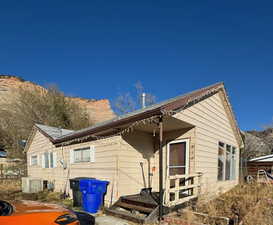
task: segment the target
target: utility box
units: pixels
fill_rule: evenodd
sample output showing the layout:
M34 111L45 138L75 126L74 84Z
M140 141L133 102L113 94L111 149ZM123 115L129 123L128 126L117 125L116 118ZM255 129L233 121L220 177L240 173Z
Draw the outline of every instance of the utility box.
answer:
M36 193L42 191L43 191L43 180L39 178L26 177L22 177L22 192L25 193Z

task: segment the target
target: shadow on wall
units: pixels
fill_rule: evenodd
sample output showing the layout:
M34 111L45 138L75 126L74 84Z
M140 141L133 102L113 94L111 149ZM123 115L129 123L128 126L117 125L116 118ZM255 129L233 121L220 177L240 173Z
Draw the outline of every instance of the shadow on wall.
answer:
M136 170L139 174L136 175L129 172L125 167L121 167L119 171L129 179L139 186L141 188L146 188L151 187L153 174L155 170L153 167L154 166L158 169L158 162L154 161L155 155L159 150L159 134L157 133L153 134L153 133L135 130L135 131L129 134L122 137L125 142L130 146L127 151L131 151L135 153L130 153L130 156L136 156L132 159L128 157L128 163L130 159L132 161L132 165L134 165ZM193 128L191 127L167 132L163 133L164 143L164 149L166 149L167 143L181 136Z

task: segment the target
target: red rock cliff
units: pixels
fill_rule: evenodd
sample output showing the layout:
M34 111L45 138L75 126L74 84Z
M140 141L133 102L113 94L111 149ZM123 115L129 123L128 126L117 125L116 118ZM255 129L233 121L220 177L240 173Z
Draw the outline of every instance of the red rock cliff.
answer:
M70 98L86 108L92 122L96 123L104 121L110 119L112 119L115 115L111 108L110 103L108 99L94 100L96 99L88 99L78 98L68 97ZM42 86L33 83L28 81L25 81L19 77L7 75L1 75L0 73L0 103L1 105L1 100L6 99L12 98L16 95L16 91L19 87L28 88L34 87L44 89Z

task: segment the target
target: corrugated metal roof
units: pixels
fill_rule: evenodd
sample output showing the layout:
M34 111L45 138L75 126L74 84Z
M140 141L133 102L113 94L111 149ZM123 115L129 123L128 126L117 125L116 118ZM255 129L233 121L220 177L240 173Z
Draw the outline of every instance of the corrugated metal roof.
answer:
M84 136L91 132L95 132L99 129L103 129L107 127L108 126L115 125L124 121L128 121L129 119L134 118L134 120L137 120L139 116L146 114L150 116L152 114L160 113L163 109L169 110L173 110L177 108L182 107L186 104L188 100L196 98L205 94L215 89L224 87L222 82L220 82L197 90L196 90L192 92L175 97L147 107L146 108L137 110L126 114L121 116L118 116L110 120L105 121L89 127L64 135L57 138L56 143L59 143L66 140Z
M54 140L55 140L60 137L74 132L73 130L63 129L50 126L39 124L35 124L35 126L52 138Z

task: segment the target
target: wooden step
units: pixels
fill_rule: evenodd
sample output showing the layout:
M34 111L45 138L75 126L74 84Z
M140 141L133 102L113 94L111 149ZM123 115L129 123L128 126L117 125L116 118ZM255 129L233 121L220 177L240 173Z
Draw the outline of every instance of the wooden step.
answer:
M145 218L142 218L136 215L134 215L130 213L114 209L107 209L109 208L105 209L106 214L119 217L120 218L134 222L139 224L143 224L145 220Z
M134 205L140 206L148 208L155 208L157 207L157 203L146 198L145 200L145 198L143 199L133 198L129 196L127 198L127 196L125 197L121 197L121 202L129 204Z
M124 202L120 201L122 202L118 202L116 206L118 207L122 207L123 208L135 210L141 212L147 213L151 213L154 209L154 206L153 208L141 206L133 204L129 204L125 202Z

